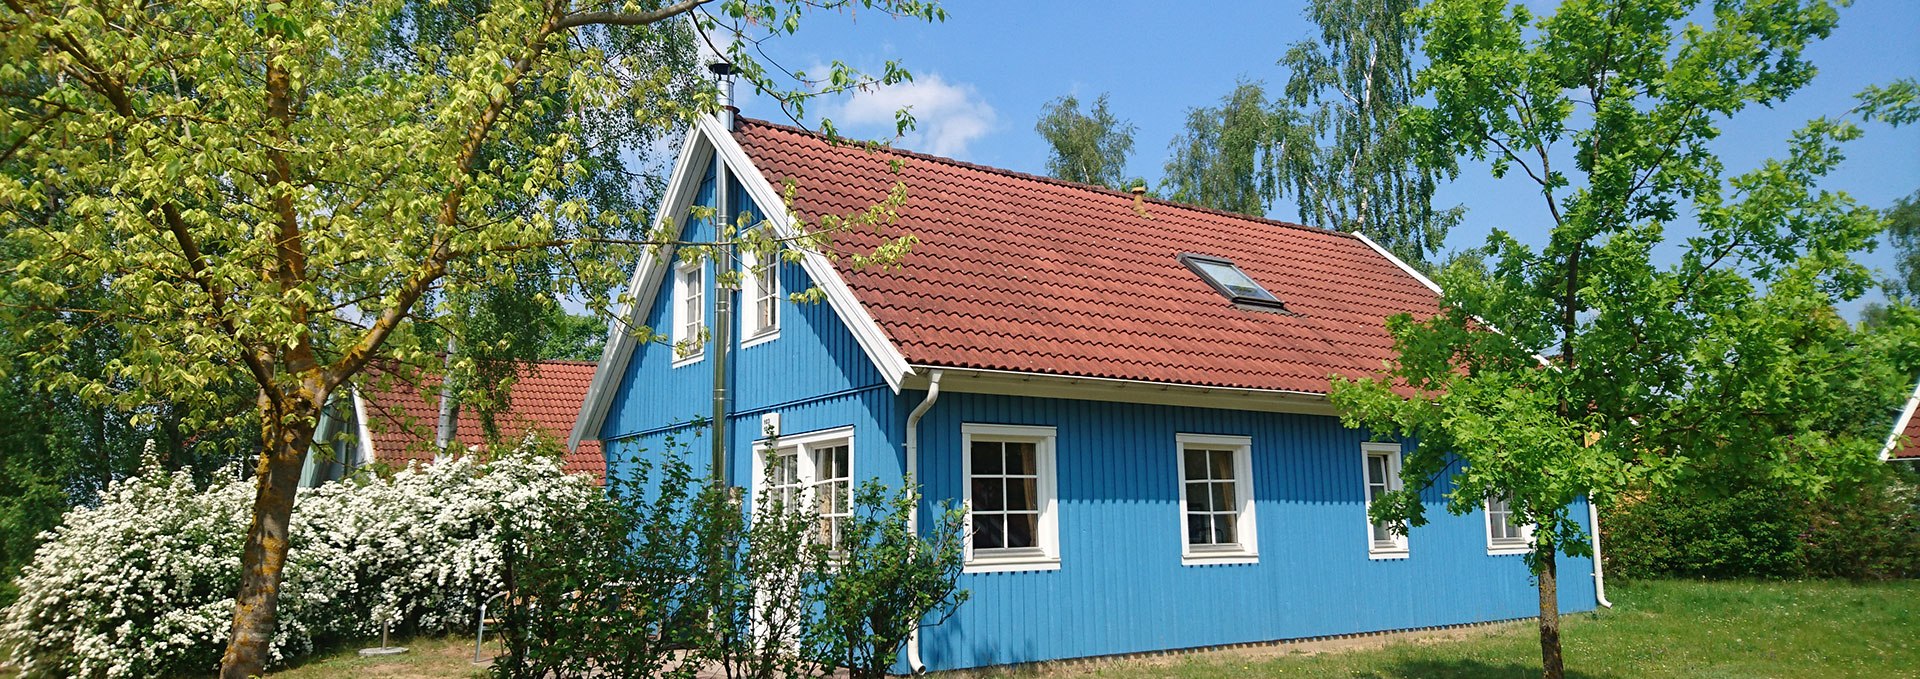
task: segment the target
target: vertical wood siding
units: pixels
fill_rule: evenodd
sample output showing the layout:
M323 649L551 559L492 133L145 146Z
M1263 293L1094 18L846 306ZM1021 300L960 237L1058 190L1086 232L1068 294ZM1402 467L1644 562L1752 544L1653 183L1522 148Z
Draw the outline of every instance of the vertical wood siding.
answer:
M1369 560L1360 446L1365 436L1328 417L948 393L921 423L921 462L929 503L962 497L959 442L961 422L1056 426L1061 567L1056 571L962 575L972 597L950 621L923 633L923 658L931 668L941 669L1521 618L1535 613L1537 599L1521 556L1488 556L1483 512L1456 517L1446 512L1441 488L1425 493L1431 523L1412 531L1407 560ZM1176 433L1250 436L1260 562L1250 565L1182 566ZM1587 611L1594 606L1588 559L1562 559L1562 610ZM917 403L920 393L908 392L900 401Z

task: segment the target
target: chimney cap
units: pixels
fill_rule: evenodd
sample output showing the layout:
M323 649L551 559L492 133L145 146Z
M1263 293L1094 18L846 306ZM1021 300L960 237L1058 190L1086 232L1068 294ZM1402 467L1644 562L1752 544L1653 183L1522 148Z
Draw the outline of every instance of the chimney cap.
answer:
M717 76L730 76L737 73L736 67L728 61L721 60L709 63L707 67L709 71Z
M1136 185L1129 190L1136 196L1143 196L1148 189L1143 185Z

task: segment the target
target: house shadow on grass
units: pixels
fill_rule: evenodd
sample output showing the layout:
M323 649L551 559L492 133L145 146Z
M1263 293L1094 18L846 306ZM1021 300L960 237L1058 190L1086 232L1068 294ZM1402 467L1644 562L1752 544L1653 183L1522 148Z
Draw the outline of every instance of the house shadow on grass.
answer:
M1392 662L1383 669L1353 674L1356 679L1536 679L1542 675L1539 662L1490 662L1473 659L1409 659ZM1609 674L1596 674L1569 668L1566 672L1567 679L1625 679Z

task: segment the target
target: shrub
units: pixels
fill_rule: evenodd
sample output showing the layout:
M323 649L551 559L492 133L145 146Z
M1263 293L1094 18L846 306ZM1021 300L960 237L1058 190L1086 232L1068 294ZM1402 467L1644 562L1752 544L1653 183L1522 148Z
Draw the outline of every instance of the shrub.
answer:
M610 478L610 504L560 530L509 532L506 562L511 595L501 632L509 651L495 660L493 675L501 678L612 676L692 677L700 669L739 679L830 675L842 667L856 677L884 676L910 632L926 617L943 620L966 596L955 588L961 562L959 513L945 512L924 537L908 530L906 516L919 497L909 490L892 491L872 480L858 487L840 527L843 540L836 552L818 540L818 525L806 507L785 507L766 497L748 509L733 489L717 488L694 476L676 453L641 471L636 484Z
M206 672L216 666L229 633L241 549L253 494L252 482L224 480L199 488L184 474L152 474L115 483L94 507L73 509L47 537L18 581L21 597L5 611L0 647L9 651L24 676L144 677ZM402 628L434 633L470 625L481 599L501 588L499 518L506 515L535 526L579 511L601 493L588 478L565 475L554 458L518 452L487 464L468 458L398 472L389 479L337 483L300 493L290 531L290 549L270 657L277 664L308 652L318 643L370 637L380 632L375 610L390 611Z
M1885 468L1858 482L1815 500L1787 487L1760 482L1747 483L1728 495L1706 495L1675 489L1662 494L1630 498L1609 509L1603 523L1607 574L1627 579L1662 577L1733 578L1831 577L1866 580L1920 576L1920 517L1912 475Z

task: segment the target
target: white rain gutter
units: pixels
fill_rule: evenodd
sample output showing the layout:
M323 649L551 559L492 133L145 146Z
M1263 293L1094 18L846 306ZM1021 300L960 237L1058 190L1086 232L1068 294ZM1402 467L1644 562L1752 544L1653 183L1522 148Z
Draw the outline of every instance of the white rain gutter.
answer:
M1601 542L1599 518L1597 507L1589 495L1588 503L1593 564L1593 575L1595 587L1595 594L1597 605L1612 609L1613 605L1606 597L1604 579L1604 562L1601 550Z
M938 399L943 371L934 368L929 375L929 386L925 398L909 415L906 423L905 444L906 474L919 486L918 422ZM910 672L915 675L924 674L927 670L920 657L920 631L917 622L908 639L906 653ZM919 498L909 509L908 526L910 534L918 536L918 516Z

